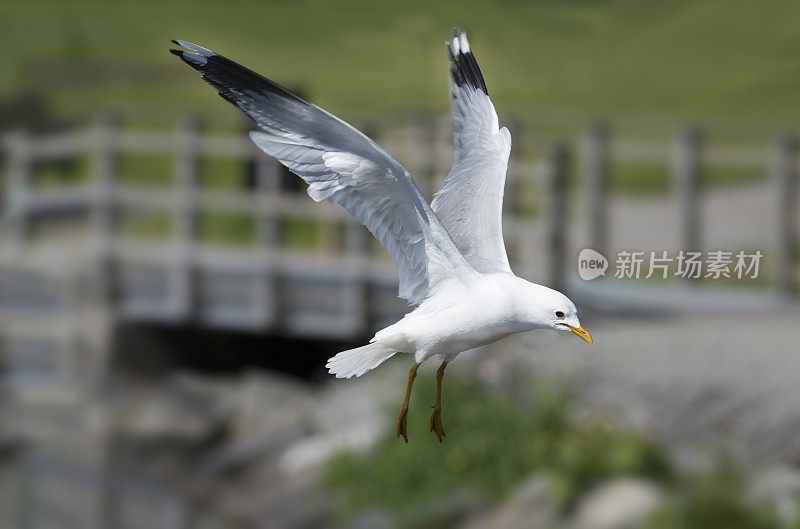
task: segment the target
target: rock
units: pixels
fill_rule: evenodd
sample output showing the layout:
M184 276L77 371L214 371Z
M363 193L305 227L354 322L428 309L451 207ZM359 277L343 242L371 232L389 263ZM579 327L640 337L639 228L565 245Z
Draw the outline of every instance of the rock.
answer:
M395 529L397 524L389 513L383 510L372 509L361 512L352 519L348 525L349 529Z
M311 433L288 447L280 458L280 468L287 474L294 474L320 468L337 451L347 451L364 452L373 447L387 426L384 418L380 388L374 381L350 380L345 384L334 381L316 394Z
M335 432L325 432L299 440L291 444L281 456L279 460L279 467L284 473L291 475L320 468L336 452L345 451L365 452L371 448L379 437L381 432L381 425L372 423L368 424L363 423Z
M795 519L798 514L797 498L800 494L800 472L792 468L781 466L776 466L761 470L754 478L749 491L753 500L757 502L770 502L774 504L778 515L786 522Z
M232 408L232 416L229 441L214 452L206 461L206 470L218 472L227 469L245 466L264 457L277 457L294 444L300 442L313 431L314 410L317 400L313 391L305 385L281 375L265 372L248 373L227 404Z
M635 523L658 506L661 500L661 493L655 485L642 480L631 478L623 478L601 486L587 496L579 505L576 517L576 527L583 529L623 529L633 527Z
M461 529L483 529L489 527L493 529L517 529L545 527L553 524L557 517L556 507L550 495L551 481L544 475L535 475L525 481L511 497L499 507L488 514L469 520Z

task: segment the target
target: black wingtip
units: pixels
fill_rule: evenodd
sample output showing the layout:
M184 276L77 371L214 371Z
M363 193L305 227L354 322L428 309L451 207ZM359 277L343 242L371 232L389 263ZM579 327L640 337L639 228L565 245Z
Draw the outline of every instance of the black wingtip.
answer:
M469 45L466 32L463 28L453 27L451 37L447 43L447 48L450 61L450 65L451 75L455 84L460 87L466 85L474 89L479 90L488 96L488 91L482 74Z
M281 98L305 105L311 105L308 102L276 83L212 51L187 41L171 40L186 50L170 49L171 53L177 56L184 62L199 72L204 80L215 88L221 97L243 110L250 115L247 110L242 109L242 96L238 91L247 90L255 94L264 93L270 93Z
M188 59L185 54L187 52L181 51L183 50L170 49L169 52L178 57L185 63L198 71L199 69L198 65L194 62Z
M170 39L170 43L171 42L175 44L180 46L179 42L177 41L179 40L174 39Z

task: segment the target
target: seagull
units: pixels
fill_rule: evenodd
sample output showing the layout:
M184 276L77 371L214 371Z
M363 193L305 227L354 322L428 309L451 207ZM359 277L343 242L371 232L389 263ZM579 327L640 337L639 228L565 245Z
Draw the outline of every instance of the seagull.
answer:
M416 308L397 322L377 332L367 345L338 353L327 361L326 368L338 378L358 377L374 369L399 352L414 356L396 426L396 434L408 443L407 420L410 395L420 363L437 356L441 362L436 373L436 396L428 426L441 443L445 435L442 420L441 392L445 368L458 354L517 333L544 328L574 334L591 344L591 334L581 326L574 303L560 292L515 276L509 265L502 234L502 203L512 137L506 127L501 127L465 31L456 29L446 44L449 60L450 92L454 122L455 163L430 205L408 171L368 137L349 124L264 77L199 45L180 40L171 41L183 50L169 50L194 69L224 98L252 118L262 131L250 131L250 138L258 147L308 183L308 195L317 202L325 200L340 205L368 229L389 253L399 272L399 296Z

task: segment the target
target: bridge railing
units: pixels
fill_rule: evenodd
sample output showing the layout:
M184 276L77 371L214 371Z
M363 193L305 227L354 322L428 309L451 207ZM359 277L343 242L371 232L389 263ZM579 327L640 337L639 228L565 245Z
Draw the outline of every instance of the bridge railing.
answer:
M18 252L33 240L32 226L65 211L84 210L100 258L112 252L118 239L119 216L159 212L169 217L169 235L176 261L188 264L196 247L207 244L201 233L201 216L210 211L243 214L251 217L254 235L250 244L265 257L292 250L285 234L287 220L310 220L317 235L313 253L345 256L354 263L386 262L386 256L369 237L343 210L326 204L314 205L305 195L302 186L286 187L285 170L255 147L244 134L215 134L202 132L197 119L184 118L173 131L145 131L122 128L106 115L88 129L34 138L18 132L6 136L2 143L7 165L6 226ZM796 143L791 133L780 134L772 145L752 147L709 145L697 129L685 128L671 142L613 139L604 125L591 125L572 142L560 142L526 133L526 129L513 127L514 146L506 190L504 227L509 254L517 269L532 278L562 284L579 245L610 254L613 164L619 162L663 164L671 175L671 203L677 212L680 248L689 249L713 246L713 241L702 241L704 199L708 191L704 175L706 166L768 174L767 182L775 186L774 209L764 214L775 216L776 232L763 234L770 244L774 286L782 295L797 292L797 178ZM447 118L421 114L393 136L375 125L365 127L394 155L409 168L428 197L439 187L452 159ZM172 161L171 184L148 187L120 181L118 160L120 156L168 156ZM36 165L80 156L89 157L89 179L77 186L42 189L36 186ZM248 175L246 184L236 189L212 189L202 184L202 160L221 157L242 164ZM585 238L577 245L568 228L576 222L586 222ZM577 215L571 197L577 189L585 214Z

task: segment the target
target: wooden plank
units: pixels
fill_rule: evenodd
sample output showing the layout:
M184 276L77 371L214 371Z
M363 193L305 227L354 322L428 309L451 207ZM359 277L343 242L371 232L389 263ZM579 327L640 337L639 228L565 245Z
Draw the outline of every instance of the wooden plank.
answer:
M115 138L117 127L115 118L107 113L98 117L93 130L92 155L92 201L90 217L90 223L96 256L96 270L93 279L94 292L100 302L108 305L113 302L113 267L110 254L115 225L114 190L117 172L117 159L115 147Z
M20 254L30 234L29 217L27 209L32 192L32 147L29 135L24 131L19 131L6 138L6 147L9 153L8 158L8 183L6 191L5 202L10 210L3 212L4 220L10 221L12 226L12 242L15 254Z
M701 157L702 137L700 131L694 127L686 127L680 133L675 144L672 161L673 176L680 237L680 249L689 252L700 251L702 247L701 234L700 200L701 186Z
M180 319L191 319L193 315L195 292L195 277L192 259L192 254L197 233L197 222L196 199L199 176L199 159L198 144L199 122L195 116L187 116L180 121L176 130L175 175L174 182L173 251L173 268L170 278L170 289L171 300L170 305L174 307L176 317Z
M281 165L275 160L262 154L255 162L255 178L256 192L258 196L257 209L257 227L258 233L260 269L257 274L257 280L254 292L254 301L257 318L266 329L272 329L279 324L281 300L281 291L274 265L274 261L282 243L282 218L274 213L275 209L270 207L269 198L281 203Z

